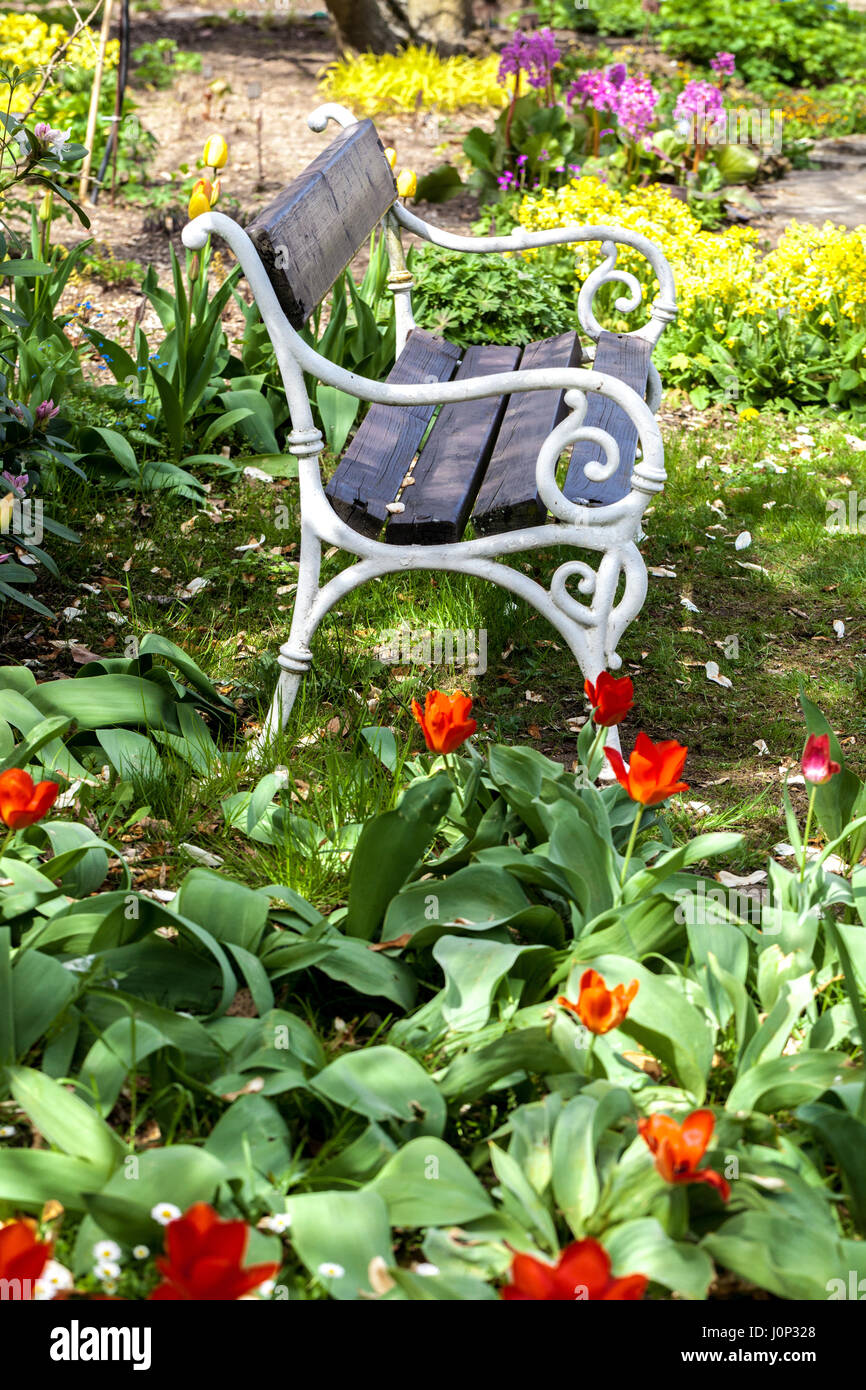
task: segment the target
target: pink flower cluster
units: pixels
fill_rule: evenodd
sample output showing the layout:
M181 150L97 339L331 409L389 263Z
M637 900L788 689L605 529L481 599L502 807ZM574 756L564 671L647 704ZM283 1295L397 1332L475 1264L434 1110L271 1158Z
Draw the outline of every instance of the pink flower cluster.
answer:
M710 68L719 75L730 76L734 74L736 66L736 59L734 54L726 51L718 51L710 62Z
M561 53L551 29L547 28L537 31L516 33L513 41L502 49L497 79L502 84L509 75L518 77L521 72L526 73L530 86L539 89L548 86L553 68L560 60Z
M674 110L674 120L694 118L701 120L712 118L723 109L723 95L717 86L707 81L694 80L687 83L678 96Z
M624 64L615 64L605 70L594 70L582 73L568 89L566 99L569 105L579 99L582 107L589 105L599 112L607 112L614 116L632 140L638 140L652 123L659 96L649 80L643 72L628 78Z

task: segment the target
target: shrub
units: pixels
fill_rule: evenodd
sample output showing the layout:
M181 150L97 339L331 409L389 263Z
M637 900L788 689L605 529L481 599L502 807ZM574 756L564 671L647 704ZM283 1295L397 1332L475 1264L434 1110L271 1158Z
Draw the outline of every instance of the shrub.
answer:
M449 112L468 106L503 107L507 102L507 94L497 81L499 59L494 55L481 59L461 56L443 58L430 48L411 45L399 53L379 55L368 53L342 59L328 66L322 85L323 95L332 100L344 102L368 115L387 110L412 111L421 105Z
M575 306L571 296L543 266L529 265L520 257L464 255L429 245L412 252L410 263L419 280L413 305L419 323L463 347L477 342L523 344L574 328Z
M866 60L866 18L823 0L695 0L663 0L658 22L663 28L662 44L669 52L705 65L716 50L729 50L737 56L739 70L748 81L779 80L790 84L811 80L819 84L861 68Z
M866 415L866 228L848 230L828 222L822 227L790 223L776 248L762 257L755 230L732 227L719 236L703 230L688 208L659 186L621 193L594 178L580 178L560 190L525 195L517 213L520 223L531 231L575 223L616 223L655 240L671 263L677 286L679 317L660 343L658 363L668 383L694 390L695 404L706 404L711 398L730 399L732 381L744 405L775 404L785 409L804 404L839 404L851 409L857 418ZM579 283L602 258L599 245L588 243L554 252L558 261L572 257ZM620 248L618 266L636 275L652 298L656 288L649 265L636 251ZM608 327L627 326L610 308L620 286L607 287L598 300L608 313Z

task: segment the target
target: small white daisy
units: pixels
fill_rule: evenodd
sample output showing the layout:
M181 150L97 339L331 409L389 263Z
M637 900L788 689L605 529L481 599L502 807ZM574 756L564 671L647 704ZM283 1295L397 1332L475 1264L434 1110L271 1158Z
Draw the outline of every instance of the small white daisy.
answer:
M94 1245L93 1249L93 1253L97 1261L116 1261L120 1259L122 1254L121 1247L114 1241L109 1239L101 1241Z
M120 1277L121 1271L120 1265L115 1261L108 1259L101 1259L94 1265L93 1272L96 1277L102 1282L115 1280Z
M318 1268L318 1274L324 1278L337 1279L344 1277L345 1271L343 1267L337 1263L333 1262L322 1262Z
M16 1136L17 1130L15 1126L7 1124L0 1126L0 1139L12 1138Z
M140 1244L133 1247L132 1253L134 1257L139 1260L146 1259L150 1253L149 1247L143 1244Z
M102 1288L104 1293L111 1295L116 1293L118 1285L116 1280L104 1280L102 1283Z
M259 1224L263 1228L277 1234L282 1234L291 1227L291 1214L287 1212L267 1215Z
M276 1284L273 1278L265 1281L254 1290L261 1299L270 1299L276 1287Z
M175 1220L179 1219L182 1214L179 1208L171 1203L166 1202L159 1203L151 1209L151 1217L161 1225L166 1226Z
M430 1277L439 1275L440 1271L436 1265L428 1262L422 1262L414 1265L414 1271L417 1275Z
M58 1262L52 1259L47 1262L40 1277L35 1281L34 1290L34 1301L48 1301L53 1299L58 1292L71 1289L75 1283L70 1270Z

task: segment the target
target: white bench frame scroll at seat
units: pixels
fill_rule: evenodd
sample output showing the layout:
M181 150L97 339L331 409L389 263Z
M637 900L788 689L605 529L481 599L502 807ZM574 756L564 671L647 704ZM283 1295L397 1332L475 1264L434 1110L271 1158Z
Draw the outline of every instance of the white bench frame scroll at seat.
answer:
M211 234L222 236L240 262L275 349L292 417L287 449L299 460L301 539L299 578L289 639L280 647L278 687L258 744L265 747L287 722L301 680L312 663L311 640L327 612L365 581L414 569L448 570L487 579L527 602L547 618L568 645L586 678L595 681L601 671L622 666L616 647L626 627L641 610L647 588L646 568L637 546L642 514L666 481L662 438L654 414L662 394L657 371L650 365L647 402L617 378L582 368L519 370L448 382L402 385L377 382L335 366L303 341L287 320L253 242L238 224L221 213L207 212L191 221L182 232L187 249L202 250ZM387 405L437 405L523 391L564 389L568 416L546 437L535 462L538 494L556 521L470 540L431 545L386 543L359 534L336 514L324 492L320 467L324 439L315 425L304 380L305 372L357 398ZM398 201L385 219L391 274L388 282L396 301L398 354L414 324L411 305L412 278L405 266L399 234L400 226L437 245L468 253L518 251L568 242L601 241L604 259L583 284L578 301L579 324L593 341L603 331L593 312L594 297L604 283L620 281L630 292L616 301L618 311L629 314L641 304L642 290L634 276L616 267L617 243L633 247L649 260L661 289L646 323L630 334L654 345L676 313L673 275L667 260L653 242L625 228L575 225L531 234L519 228L507 236L467 237L444 233L410 212ZM586 476L599 483L613 476L619 467L619 445L607 431L583 424L590 391L609 397L621 407L637 429L640 452L633 469L629 494L611 504L591 506L568 500L556 484L557 464L564 450L581 439L597 445L603 457L585 465ZM549 589L496 558L554 546L571 546L602 555L596 570L582 560L568 560L556 569ZM322 545L339 547L359 558L325 585L319 586ZM354 115L340 105L328 104L310 114L309 127L322 132L330 119L345 127L356 123ZM586 603L573 597L566 585L573 576ZM625 579L622 596L615 600L621 576Z

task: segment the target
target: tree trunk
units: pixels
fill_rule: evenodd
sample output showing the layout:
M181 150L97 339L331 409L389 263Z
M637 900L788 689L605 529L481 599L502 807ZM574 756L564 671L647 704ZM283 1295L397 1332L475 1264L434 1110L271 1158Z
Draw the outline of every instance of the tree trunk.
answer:
M470 0L326 0L327 6L336 23L340 44L354 49L381 53L394 51L408 43L426 43L445 53L456 52L463 48L470 21Z

